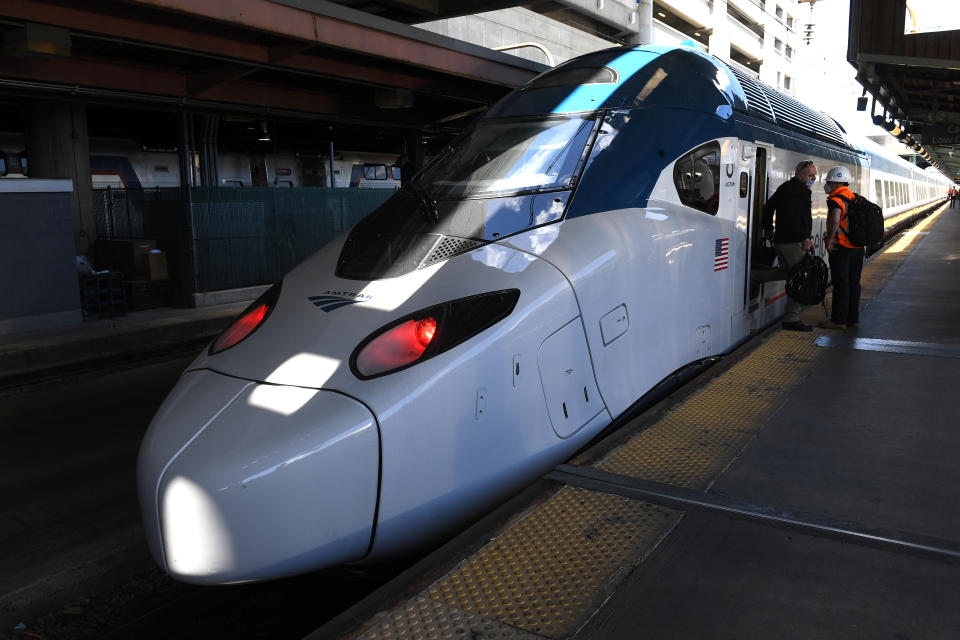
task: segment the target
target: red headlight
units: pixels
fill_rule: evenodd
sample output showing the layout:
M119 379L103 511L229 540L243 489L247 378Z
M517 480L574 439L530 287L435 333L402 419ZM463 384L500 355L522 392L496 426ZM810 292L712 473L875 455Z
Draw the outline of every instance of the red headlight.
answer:
M210 356L221 352L239 343L255 331L263 322L275 306L279 293L279 286L274 286L243 312L211 345L208 352Z
M431 358L453 348L495 324L510 314L518 300L520 292L514 289L481 294L451 301L422 310L399 319L368 336L355 350L351 357L351 368L355 375L364 380L395 372Z
M412 318L396 326L373 339L357 354L355 365L361 376L369 377L410 364L419 358L433 339L436 331L437 323L434 318L429 316L418 320Z

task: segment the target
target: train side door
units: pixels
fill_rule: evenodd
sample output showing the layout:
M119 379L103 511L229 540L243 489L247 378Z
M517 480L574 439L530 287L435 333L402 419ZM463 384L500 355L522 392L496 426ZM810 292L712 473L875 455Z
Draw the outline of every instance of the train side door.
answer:
M767 149L761 146L756 146L753 170L753 186L750 198L748 217L747 252L748 262L745 280L743 306L748 313L752 313L760 307L762 287L750 284L749 279L750 269L754 267L757 259L760 252L762 240L762 210L767 198L768 188L767 159Z
M268 186L268 181L265 155L261 153L251 153L250 159L251 185L255 187L263 187Z

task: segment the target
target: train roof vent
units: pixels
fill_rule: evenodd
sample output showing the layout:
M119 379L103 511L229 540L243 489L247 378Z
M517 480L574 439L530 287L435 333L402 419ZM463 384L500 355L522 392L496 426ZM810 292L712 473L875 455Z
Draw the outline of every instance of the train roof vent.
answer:
M835 122L831 118L808 107L799 101L761 82L729 64L728 67L739 82L747 99L748 112L787 128L842 146L848 146Z
M436 263L440 262L471 250L483 244L482 242L449 236L444 236L435 244L432 250L427 257L422 263L419 268L424 268Z
M773 108L777 123L782 126L806 133L842 146L846 146L841 133L834 121L823 114L813 110L797 100L770 87L762 85L769 101Z
M728 65L728 67L733 73L739 82L746 96L748 112L752 113L768 121L775 121L774 112L772 107L769 102L760 82L737 68Z

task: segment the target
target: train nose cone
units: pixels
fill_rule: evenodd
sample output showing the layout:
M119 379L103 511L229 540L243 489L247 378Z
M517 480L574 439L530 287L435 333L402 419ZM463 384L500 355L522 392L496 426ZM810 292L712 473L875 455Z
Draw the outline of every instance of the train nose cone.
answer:
M156 560L173 576L187 582L209 584L273 578L361 559L370 545L378 490L379 439L374 418L363 405L339 393L279 385L260 384L205 371L185 373L152 422L141 447L138 465L138 486L148 542Z

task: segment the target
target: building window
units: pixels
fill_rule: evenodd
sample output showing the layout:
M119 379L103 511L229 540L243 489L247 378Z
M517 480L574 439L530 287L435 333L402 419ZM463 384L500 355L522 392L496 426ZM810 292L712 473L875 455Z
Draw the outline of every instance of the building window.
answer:
M774 46L776 51L782 53L783 48L783 44L781 40L779 39L775 39L775 41Z
M789 75L784 75L783 84L785 90L787 91L791 91L792 87L792 79Z
M782 7L778 5L776 8L775 13L778 20L783 21L784 16L784 12Z
M793 30L794 26L794 18L793 16L788 14L787 16L787 20L786 24L789 29Z
M786 46L785 51L785 55L787 59L792 59L793 50L791 46Z

